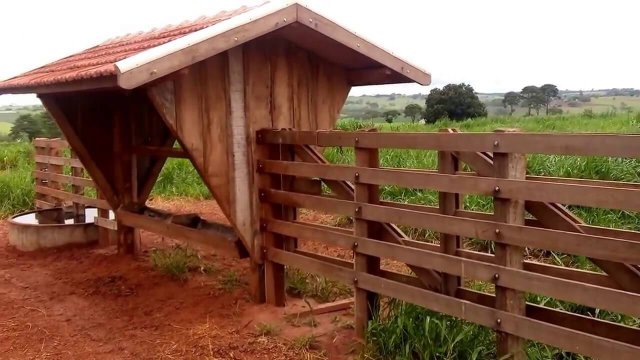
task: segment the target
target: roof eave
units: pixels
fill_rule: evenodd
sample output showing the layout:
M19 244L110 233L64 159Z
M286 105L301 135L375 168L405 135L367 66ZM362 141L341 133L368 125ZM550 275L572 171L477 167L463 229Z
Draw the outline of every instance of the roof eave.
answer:
M28 85L24 86L8 87L0 88L0 95L7 94L41 94L62 93L93 90L101 90L113 88L114 89L120 88L118 84L117 77L114 75L109 75L95 78L83 79L60 83Z
M144 51L129 58L119 61L115 65L119 86L126 89L133 89L203 60L295 22L305 25L378 62L394 74L377 83L375 77L366 81L368 85L395 83L417 82L422 85L430 85L431 77L429 73L411 64L321 15L298 3L273 3L256 8L226 21L198 31L157 47Z

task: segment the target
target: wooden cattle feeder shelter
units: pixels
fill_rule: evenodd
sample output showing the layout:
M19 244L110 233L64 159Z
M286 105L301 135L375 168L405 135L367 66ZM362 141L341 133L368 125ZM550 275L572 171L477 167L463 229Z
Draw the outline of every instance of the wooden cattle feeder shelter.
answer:
M268 150L256 141L258 130L289 128L300 130L332 129L352 86L415 82L425 85L430 83L430 75L303 5L293 2L273 2L253 7L246 7L185 23L112 39L101 44L0 83L0 94L36 93L57 124L107 202L116 213L119 251L135 253L138 242L136 228L203 242L223 248L236 248L238 253L250 256L252 263L252 288L258 301L264 300L264 242L279 241L260 232L260 220L266 210L260 203L259 188L272 179L258 175L258 161ZM189 158L233 227L231 232L223 226L191 227L176 221L165 221L171 214L159 214L144 205L168 157ZM267 271L282 272L282 266ZM271 301L282 306L282 298ZM281 186L294 186L284 181ZM284 158L294 154L279 154ZM295 186L310 186L301 182Z
M602 227L585 221L567 205L640 213L640 184L631 182L555 177L527 173L529 155L640 159L640 134L528 134L510 128L484 133L463 133L451 128L436 132L332 131L351 86L411 82L429 84L430 75L300 4L268 3L149 32L118 38L1 83L0 93L37 93L104 199L96 207L114 210L119 250L136 253L137 228L205 244L251 258L251 289L256 300L279 306L285 303L285 265L351 285L354 289L354 324L357 336L363 339L369 321L380 308L379 296L395 298L486 327L496 332L496 359L525 359L528 339L599 359L640 359L640 232L629 229ZM190 159L232 226L206 222L197 217L177 216L146 207L146 200L168 156ZM437 170L381 167L380 153L389 148L437 153ZM379 197L383 186L438 192L438 205L405 203ZM352 229L315 223L297 215L300 208L354 219ZM588 259L590 266L555 265L524 255L554 253ZM328 147L353 148L353 164L330 164L321 151ZM297 244L315 241L353 253L353 261L325 254ZM493 207L486 213L465 208L464 195L490 197ZM421 241L402 232L406 229L426 229L439 235L438 243ZM56 183L69 177L43 170L39 177ZM55 183L39 188L43 195L61 194ZM385 266L389 261L403 264L412 271L398 272ZM478 239L492 252L467 246ZM527 302L529 293L552 301ZM345 307L343 302L313 311ZM561 304L578 304L578 312ZM72 200L87 200L75 191ZM52 165L52 156L38 157Z

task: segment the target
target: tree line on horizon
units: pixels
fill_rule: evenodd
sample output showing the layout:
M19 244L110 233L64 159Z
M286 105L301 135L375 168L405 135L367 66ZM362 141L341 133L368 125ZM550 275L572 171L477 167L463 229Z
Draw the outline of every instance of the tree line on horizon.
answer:
M509 115L513 115L516 106L520 105L527 108L527 116L531 116L534 109L539 116L540 111L544 106L545 110L545 114L549 116L550 104L555 99L559 99L559 91L556 85L552 84L545 84L539 87L534 85L525 86L520 92L509 91L505 94L502 103L505 108L509 108Z
M448 84L441 89L437 88L432 89L426 98L424 107L416 103L407 104L403 112L395 109L379 112L374 109L366 111L363 115L364 118L383 118L386 122L391 123L402 114L413 122L419 118L423 119L428 123L432 123L442 119L457 121L488 116L486 105L481 101L472 86L464 83L458 84ZM520 92L510 91L505 94L502 103L505 108L509 108L509 115L513 115L516 106L522 106L527 108L527 116L531 116L534 110L538 116L544 107L546 116L555 109L550 108L552 101L561 97L558 87L553 84L545 84L541 86L530 85L523 88Z

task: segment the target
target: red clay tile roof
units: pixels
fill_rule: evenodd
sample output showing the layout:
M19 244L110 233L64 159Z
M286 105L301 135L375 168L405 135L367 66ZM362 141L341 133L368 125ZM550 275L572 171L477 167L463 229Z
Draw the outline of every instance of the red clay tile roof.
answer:
M223 21L252 9L245 6L232 11L224 11L209 17L202 17L192 21L184 22L178 25L172 25L150 31L126 35L109 40L99 45L4 81L0 82L0 90L38 87L74 81L116 75L114 63L151 48L158 46Z

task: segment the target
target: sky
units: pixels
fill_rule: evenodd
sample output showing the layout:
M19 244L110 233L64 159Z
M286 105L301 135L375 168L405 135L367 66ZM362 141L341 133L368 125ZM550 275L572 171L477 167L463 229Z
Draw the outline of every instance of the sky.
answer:
M527 85L555 84L561 89L582 89L622 87L640 88L640 57L638 17L640 2L633 0L396 0L389 1L331 0L306 0L307 4L355 32L391 51L431 73L433 82L429 87L414 85L394 85L353 88L352 95L387 93L428 93L432 88L459 82L469 83L479 92L494 92L517 91ZM8 78L95 45L113 37L174 23L246 4L261 3L261 0L111 0L104 2L72 0L3 0L0 23L0 79ZM34 95L0 95L0 105L38 103Z

